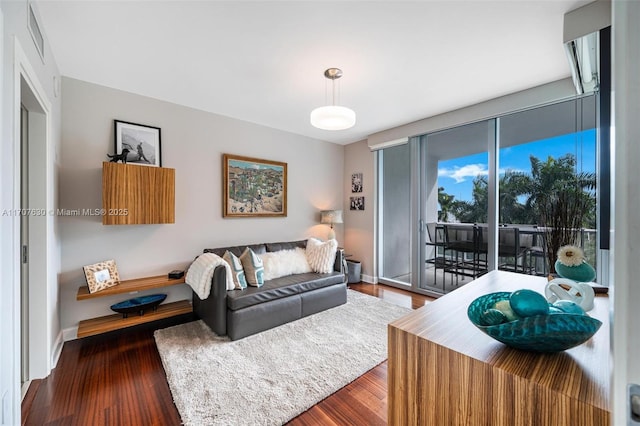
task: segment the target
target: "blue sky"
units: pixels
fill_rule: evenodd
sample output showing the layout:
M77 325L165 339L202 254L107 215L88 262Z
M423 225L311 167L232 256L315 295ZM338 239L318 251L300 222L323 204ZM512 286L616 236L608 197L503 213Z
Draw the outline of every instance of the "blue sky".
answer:
M530 165L529 156L533 155L545 161L549 155L556 158L569 153L576 155L578 162L578 171L594 172L596 163L596 137L595 128L574 134L569 134L511 147L500 150L500 174L509 169L530 173ZM472 183L475 176L488 174L488 154L486 152L480 154L438 162L438 186L445 187L445 192L455 196L457 200L471 200ZM576 152L576 140L582 148Z

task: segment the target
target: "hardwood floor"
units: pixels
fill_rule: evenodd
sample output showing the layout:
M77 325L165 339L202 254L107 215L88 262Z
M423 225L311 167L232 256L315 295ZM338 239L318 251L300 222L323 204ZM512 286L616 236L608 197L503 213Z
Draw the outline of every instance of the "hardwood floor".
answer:
M58 365L47 378L33 383L23 401L22 408L22 424L42 426L67 425L181 425L180 416L172 401L161 360L155 345L153 330L192 320L191 314L147 324L138 327L72 341L65 343ZM290 425L385 425L387 415L387 365L386 361L289 422ZM350 284L351 289L375 296L399 305L416 308L433 299L383 285L361 284Z

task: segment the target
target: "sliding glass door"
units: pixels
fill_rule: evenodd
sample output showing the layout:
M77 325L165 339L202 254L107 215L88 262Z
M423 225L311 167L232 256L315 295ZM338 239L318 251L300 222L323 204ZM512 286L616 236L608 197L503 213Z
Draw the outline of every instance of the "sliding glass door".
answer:
M380 249L379 258L379 276L388 283L406 287L411 286L415 278L413 274L413 251L416 236L413 218L415 209L412 203L412 171L415 167L412 163L412 151L415 147L415 142L386 149L378 154L379 186L379 225L378 241Z
M558 247L556 236L563 232L565 243L580 246L584 251L590 264L597 268L596 207L597 178L596 95L585 97L508 115L500 118L499 125L500 144L499 157L499 219L501 228L516 229L519 244L517 249L505 253L500 259L500 265L510 265L507 269L544 276L551 272Z
M479 276L487 270L487 232L482 233L489 221L489 150L495 142L495 120L487 120L427 135L421 138L422 161L420 187L422 216L425 226L424 241L421 245L420 259L424 266L421 270L421 278L417 284L418 288L429 292L446 293Z
M378 213L379 281L427 294L443 294L456 289L490 270L499 269L526 274L545 275L552 271L552 264L557 248L548 243L555 233L570 230L574 237L569 243L582 246L590 264L597 268L598 253L596 217L605 213L596 211L598 192L596 95L590 95L411 138L407 144L378 151L379 208ZM551 210L562 203L576 207L570 211ZM557 220L562 214L567 223Z

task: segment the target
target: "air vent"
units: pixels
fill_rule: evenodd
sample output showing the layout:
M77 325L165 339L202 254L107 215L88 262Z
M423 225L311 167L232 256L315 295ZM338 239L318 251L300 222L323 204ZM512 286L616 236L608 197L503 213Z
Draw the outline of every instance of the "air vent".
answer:
M599 87L599 31L611 25L611 4L609 0L596 0L584 6L568 12L564 15L563 40L569 61L573 81L578 94L588 93L598 91Z
M572 78L578 94L597 92L599 88L599 34L596 32L590 34L569 42L565 44L565 48L571 68Z
M41 31L34 12L32 3L28 3L28 27L30 31L35 47L44 63L44 38Z

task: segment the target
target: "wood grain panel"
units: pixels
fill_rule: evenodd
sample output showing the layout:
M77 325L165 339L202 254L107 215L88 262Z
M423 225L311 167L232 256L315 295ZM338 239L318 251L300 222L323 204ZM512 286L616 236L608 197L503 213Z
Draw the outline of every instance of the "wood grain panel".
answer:
M604 323L593 338L579 346L556 354L538 354L511 349L487 336L473 326L466 316L466 310L470 302L481 295L497 291L512 291L526 287L539 292L544 292L545 279L500 271L494 271L402 318L389 324L389 373L388 382L389 404L388 421L393 425L453 424L460 425L609 425L609 343L608 300L606 296L596 298L595 309L588 313Z
M152 224L175 223L175 170L170 168L153 167L107 162L103 162L103 224L107 225L122 224Z
M95 293L89 293L88 285L79 287L76 295L77 300L82 300L106 296L145 290L169 286L177 285L185 283L185 277L177 279L171 279L166 275L158 275L160 276L147 277L120 281L120 283L114 286Z
M123 315L117 314L94 318L81 321L79 323L77 334L78 338L90 336L137 325L161 319L192 312L192 306L189 300L184 300L180 301L168 303L159 305L156 311L147 310L143 315L130 314L127 318L123 318Z

